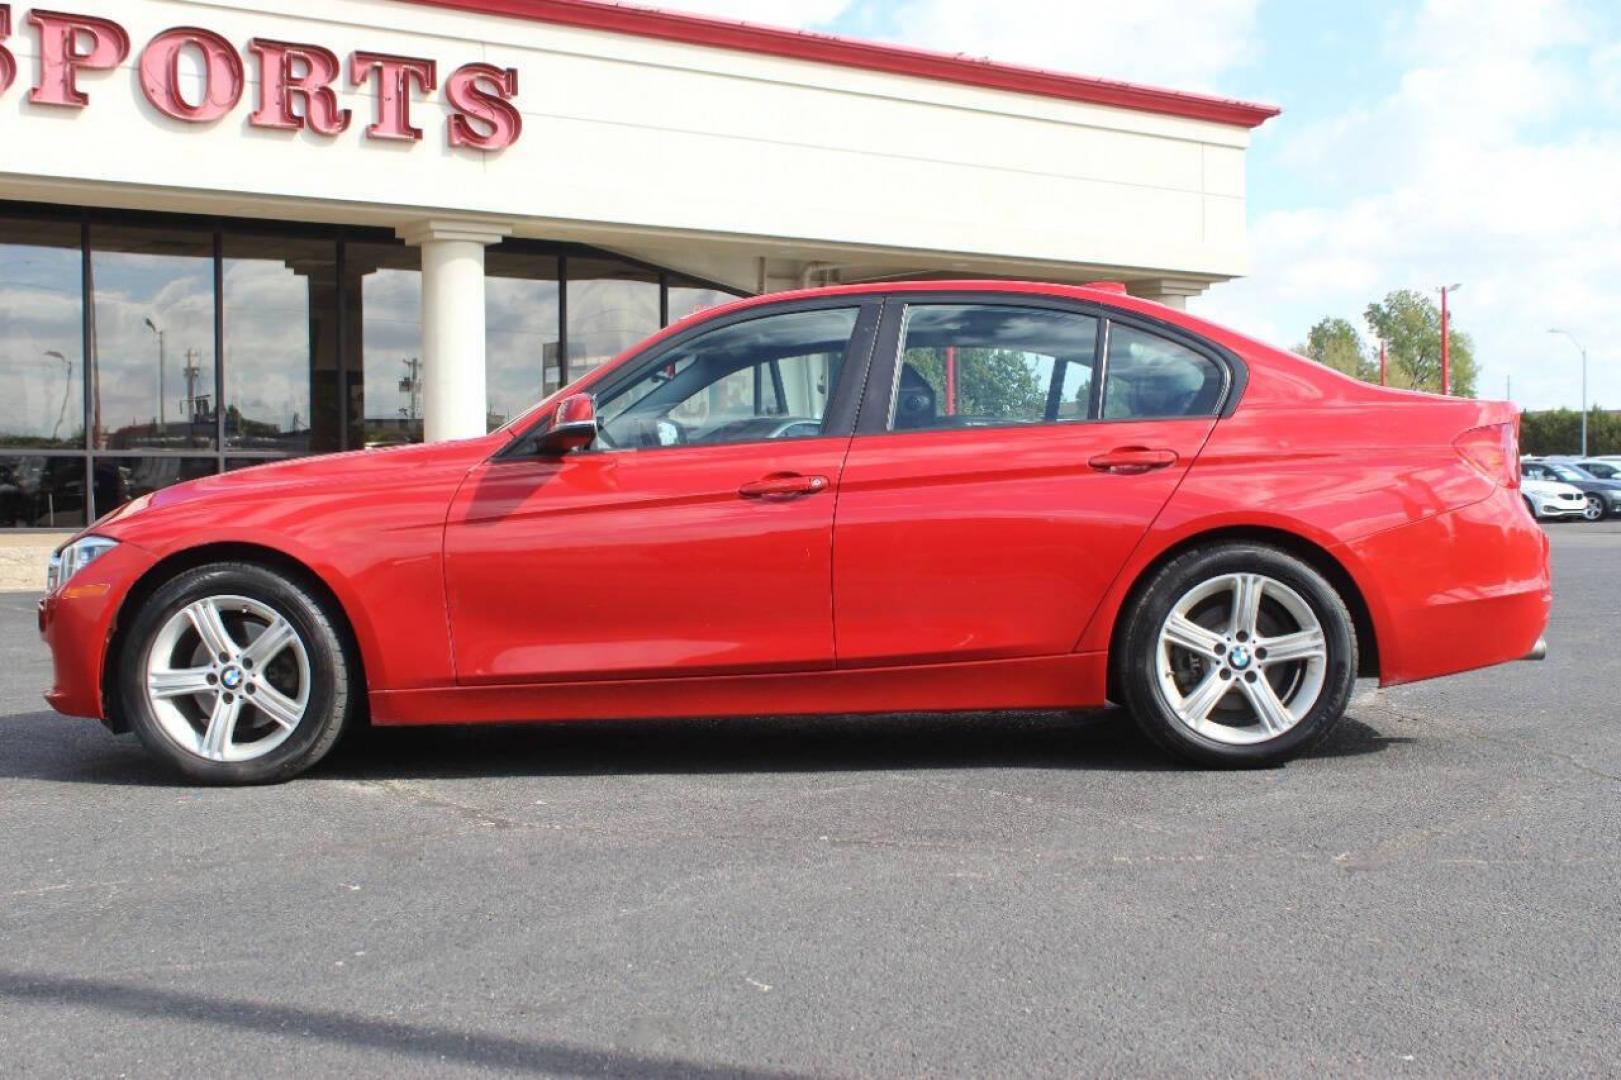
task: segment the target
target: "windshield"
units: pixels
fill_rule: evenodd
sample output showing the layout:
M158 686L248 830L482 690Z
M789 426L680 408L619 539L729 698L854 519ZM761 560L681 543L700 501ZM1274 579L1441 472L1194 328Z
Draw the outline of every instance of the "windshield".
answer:
M1589 481L1596 478L1579 467L1563 464L1545 463L1545 468L1560 480L1570 482Z

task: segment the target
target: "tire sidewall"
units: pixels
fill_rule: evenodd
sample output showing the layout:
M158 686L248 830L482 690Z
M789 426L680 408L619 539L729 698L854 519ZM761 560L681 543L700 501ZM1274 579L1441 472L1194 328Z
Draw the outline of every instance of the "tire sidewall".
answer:
M1229 544L1187 553L1164 566L1133 606L1124 642L1121 679L1133 715L1153 738L1187 760L1218 766L1263 766L1279 763L1305 751L1325 737L1342 716L1353 694L1358 664L1355 629L1349 610L1335 588L1313 567L1280 549L1255 544ZM1188 729L1177 717L1157 675L1160 630L1177 601L1200 582L1231 573L1258 573L1290 587L1311 607L1323 629L1329 654L1322 690L1310 712L1285 734L1263 743L1245 746L1224 744Z
M231 785L275 783L290 779L324 757L343 732L349 709L349 678L344 648L319 602L301 587L263 567L246 564L216 564L189 570L157 589L138 612L124 640L116 680L117 692L131 727L147 749L195 781L212 784ZM304 719L282 745L262 757L242 762L217 762L202 758L176 744L163 729L147 698L145 680L150 654L160 629L183 607L207 596L242 596L263 603L290 621L309 653L311 687Z

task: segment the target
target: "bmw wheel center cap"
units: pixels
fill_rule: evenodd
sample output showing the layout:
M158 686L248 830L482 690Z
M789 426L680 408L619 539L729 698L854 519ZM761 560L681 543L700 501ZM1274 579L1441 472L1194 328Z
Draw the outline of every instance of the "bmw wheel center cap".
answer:
M1249 649L1245 646L1240 645L1233 648L1229 655L1229 662L1234 669L1241 670L1248 668L1251 663L1251 654Z

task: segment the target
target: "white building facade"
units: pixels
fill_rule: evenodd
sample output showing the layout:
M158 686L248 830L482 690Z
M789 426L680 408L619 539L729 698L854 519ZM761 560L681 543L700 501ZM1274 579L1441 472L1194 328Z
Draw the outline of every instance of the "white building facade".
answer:
M1245 271L1245 154L1251 130L1276 112L1259 106L839 39L580 0L62 0L65 9L0 2L0 509L0 529L69 529L162 484L274 458L481 433L678 317L734 296L820 284L934 276L1124 281L1134 293L1174 303Z

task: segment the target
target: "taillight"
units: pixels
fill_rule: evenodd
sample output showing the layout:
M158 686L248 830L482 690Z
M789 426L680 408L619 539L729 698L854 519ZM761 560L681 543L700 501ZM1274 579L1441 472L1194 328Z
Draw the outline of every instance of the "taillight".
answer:
M1491 481L1511 489L1518 488L1520 480L1516 424L1504 423L1475 428L1464 432L1454 440L1454 445L1462 457Z

